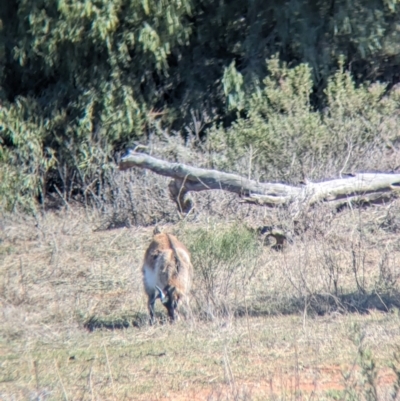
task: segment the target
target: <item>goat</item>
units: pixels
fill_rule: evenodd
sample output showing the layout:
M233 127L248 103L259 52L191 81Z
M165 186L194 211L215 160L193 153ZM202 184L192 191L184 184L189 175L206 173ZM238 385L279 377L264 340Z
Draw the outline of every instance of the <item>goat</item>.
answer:
M153 233L153 239L146 251L142 271L144 288L148 298L148 308L150 316L150 324L154 324L154 309L155 301L159 298L167 310L170 321L173 322L176 318L176 310L180 303L184 301L188 307L188 294L190 289L193 272L193 269L190 258L190 254L186 247L172 234L163 233L156 227Z

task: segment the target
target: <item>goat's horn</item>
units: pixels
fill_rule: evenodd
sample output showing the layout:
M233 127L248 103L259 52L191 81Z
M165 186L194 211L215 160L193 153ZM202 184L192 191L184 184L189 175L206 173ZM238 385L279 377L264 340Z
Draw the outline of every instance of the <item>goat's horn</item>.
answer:
M164 303L166 300L166 298L163 292L160 287L156 286L155 287L158 292L159 292L159 296L162 303Z

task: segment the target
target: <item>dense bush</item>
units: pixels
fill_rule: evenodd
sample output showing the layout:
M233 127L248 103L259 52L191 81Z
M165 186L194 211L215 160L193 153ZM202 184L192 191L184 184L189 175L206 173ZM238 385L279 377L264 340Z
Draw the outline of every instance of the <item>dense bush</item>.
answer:
M219 166L242 171L245 154L249 151L254 159L251 170L268 178L285 178L301 168L301 175L309 174L322 161L323 165L316 176L342 168L348 154L348 166L358 166L354 160L377 142L381 144L394 139L397 118L392 110L396 107L397 95L384 96L386 85L362 83L367 79L395 84L398 79L399 56L398 1L376 1L366 0L333 2L296 0L283 2L187 0L130 2L123 0L88 0L66 1L44 0L9 0L0 9L0 206L8 209L20 206L33 209L37 200L44 202L48 191L59 193L65 199L90 193L100 195L104 182L110 182L116 153L136 140L147 142L157 133L169 134L176 131L189 138L193 135L197 143L209 135L207 129L211 129L210 150L224 153L210 160ZM281 66L277 59L270 58L276 54L289 64ZM346 60L335 74L342 54ZM224 154L227 144L232 152Z
M386 169L390 167L380 159L387 149L392 149L399 137L399 119L398 110L400 98L400 92L396 89L386 94L386 85L380 83L356 85L350 73L343 70L342 66L329 78L325 92L325 107L321 110L317 110L310 104L313 91L312 70L308 65L303 64L291 69L285 64L281 65L277 58L273 58L268 61L268 75L252 94L245 96L241 85L225 85L232 90L228 94L231 106L240 112L238 118L229 128L215 127L209 132L209 150L215 167L232 170L247 171L249 165L251 175L263 176L264 179L281 179L285 181L294 181L306 178L322 178L343 171L354 171L354 169ZM231 66L229 71L232 81L239 82L240 73Z

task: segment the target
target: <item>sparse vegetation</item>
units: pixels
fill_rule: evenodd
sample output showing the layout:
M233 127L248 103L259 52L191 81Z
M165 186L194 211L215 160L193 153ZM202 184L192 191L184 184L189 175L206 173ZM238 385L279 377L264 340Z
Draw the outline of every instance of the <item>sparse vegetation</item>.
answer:
M377 285L380 281L379 263L395 275L399 274L395 262L400 248L396 234L390 234L373 215L377 212L383 220L385 209L346 211L332 217L328 226L318 211L308 216L309 229L290 246L279 252L266 247L254 228L259 222L260 208L242 205L246 210L246 220L213 218L202 220L200 211L191 221L164 227L178 235L190 248L196 271L192 294L192 318L171 326L163 321L163 306L156 305L160 322L154 327L148 326L146 300L141 281L140 269L144 251L152 235L152 228L124 227L112 230L98 230L99 214L74 208L33 218L3 215L0 251L2 257L0 281L3 323L0 330L2 355L0 393L4 399L183 399L191 398L224 400L285 399L289 398L307 399L311 396L323 400L346 399L368 399L360 378L374 379L378 400L396 400L398 366L393 354L400 339L398 278L389 291ZM353 252L361 262L358 283L353 268ZM356 344L354 324L361 328L363 348ZM270 215L285 225L284 214ZM384 237L391 253L380 247ZM389 213L396 213L398 206L393 204ZM341 375L354 372L346 379ZM227 201L221 194L220 203Z
M232 314L240 310L245 310L247 299L252 282L256 278L260 268L262 246L255 232L242 225L236 224L223 225L215 223L205 228L201 227L195 230L188 227L185 237L189 248L193 255L193 263L195 267L196 281L196 288L194 296L197 303L200 315L210 318Z

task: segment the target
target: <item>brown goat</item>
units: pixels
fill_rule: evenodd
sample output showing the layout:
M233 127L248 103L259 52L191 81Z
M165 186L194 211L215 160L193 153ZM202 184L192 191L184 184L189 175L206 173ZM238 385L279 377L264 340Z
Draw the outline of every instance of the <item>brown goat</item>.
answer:
M162 233L161 234L157 227L154 231L153 239L146 251L142 270L144 287L148 298L148 306L150 317L150 324L154 323L154 305L157 298L159 298L168 311L168 315L171 321L174 321L176 317L176 310L180 303L185 302L188 306L188 295L191 284L193 269L190 258L190 254L186 247L172 234Z

